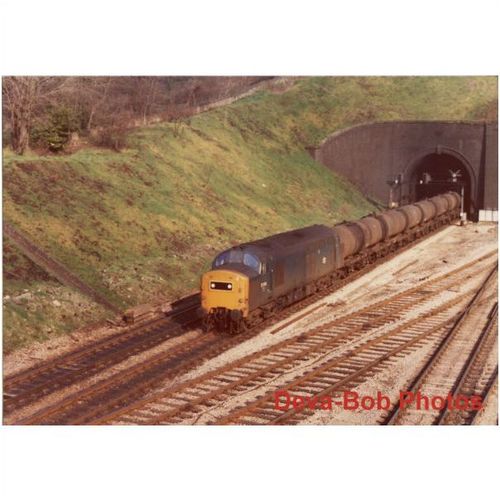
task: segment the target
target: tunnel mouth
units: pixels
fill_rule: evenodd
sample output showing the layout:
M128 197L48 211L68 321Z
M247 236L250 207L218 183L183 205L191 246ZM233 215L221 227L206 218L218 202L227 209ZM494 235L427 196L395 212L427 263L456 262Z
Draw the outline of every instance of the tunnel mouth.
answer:
M412 171L410 179L410 200L414 202L450 191L456 192L464 197L463 208L470 218L475 218L475 209L474 204L471 198L471 191L472 180L466 165L458 158L449 154L443 154L433 153L425 156L416 163Z

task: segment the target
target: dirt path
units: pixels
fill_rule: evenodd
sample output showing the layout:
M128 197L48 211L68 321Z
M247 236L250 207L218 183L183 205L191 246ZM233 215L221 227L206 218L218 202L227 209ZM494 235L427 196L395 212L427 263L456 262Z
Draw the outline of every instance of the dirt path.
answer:
M96 302L117 314L120 310L95 290L85 283L62 264L50 256L42 249L31 241L8 222L4 220L3 225L3 232L19 249L26 257L42 268L64 285L76 289Z

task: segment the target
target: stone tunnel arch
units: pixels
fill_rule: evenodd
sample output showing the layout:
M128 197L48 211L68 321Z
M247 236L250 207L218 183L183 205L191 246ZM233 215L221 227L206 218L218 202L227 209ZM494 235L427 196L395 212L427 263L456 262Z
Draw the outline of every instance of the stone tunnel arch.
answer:
M363 194L382 206L392 206L412 202L417 197L416 176L427 170L432 170L444 176L451 166L460 171L466 192L468 216L473 220L479 220L481 210L495 212L498 208L498 123L427 121L394 121L362 124L336 132L325 139L320 145L308 149L314 159L352 182ZM435 185L436 189L446 187Z
M408 184L407 199L402 202L412 202L451 190L461 193L463 186L464 198L464 210L472 218L476 217L477 208L475 204L476 180L474 171L465 157L455 150L448 148L434 148L419 155L416 159L412 160L406 169L402 181Z

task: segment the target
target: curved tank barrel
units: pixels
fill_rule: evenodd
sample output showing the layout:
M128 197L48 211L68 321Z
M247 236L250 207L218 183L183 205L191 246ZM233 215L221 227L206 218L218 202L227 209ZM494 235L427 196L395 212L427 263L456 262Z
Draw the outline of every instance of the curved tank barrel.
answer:
M389 210L378 215L377 218L383 226L384 230L384 240L404 231L408 227L408 222L407 218L404 213L398 210Z
M448 210L453 210L455 207L456 200L455 199L450 193L445 193L441 195L446 201Z
M448 203L448 210L454 210L460 206L461 198L459 194L455 192L448 192L442 195L447 201Z
M376 216L366 216L356 222L362 229L365 235L365 243L364 247L367 248L372 246L379 242L384 238L383 227L381 223Z
M460 207L462 200L462 196L456 192L453 192L453 191L448 194L451 194L457 201L457 206L456 208Z
M422 213L423 217L422 222L426 222L430 220L436 216L436 207L433 203L428 200L421 200L423 201L416 202L414 205L420 209Z
M371 234L370 229L367 225L362 223L360 220L354 222L353 223L363 235L363 242L362 249L367 247L370 246Z
M342 254L344 259L360 251L364 246L364 234L361 228L355 224L351 223L343 223L334 227L333 230L337 233L342 251Z
M421 223L423 219L423 213L419 208L414 205L404 205L396 210L403 213L407 220L407 229L412 228Z
M448 211L448 203L447 199L443 196L435 196L429 199L429 201L435 205L436 209L436 216L440 216Z

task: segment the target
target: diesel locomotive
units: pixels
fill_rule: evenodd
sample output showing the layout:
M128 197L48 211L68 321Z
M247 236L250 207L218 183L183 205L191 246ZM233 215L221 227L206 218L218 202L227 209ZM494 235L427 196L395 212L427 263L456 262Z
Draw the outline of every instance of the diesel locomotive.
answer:
M203 275L201 281L201 311L205 328L234 333L258 323L289 305L317 292L328 288L351 272L362 267L459 218L461 199L457 193L449 192L444 194L376 214L369 215L353 222L345 222L332 227L316 225L282 233L230 248L217 255L210 270Z

